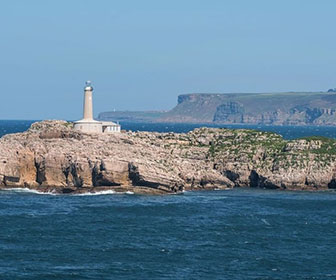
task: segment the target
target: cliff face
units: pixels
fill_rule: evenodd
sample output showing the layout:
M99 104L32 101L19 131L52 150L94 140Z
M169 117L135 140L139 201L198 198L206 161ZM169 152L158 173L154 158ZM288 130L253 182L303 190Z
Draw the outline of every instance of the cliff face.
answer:
M120 112L106 112L101 114L99 118L106 119L141 121L168 122L192 122L196 123L257 124L288 125L336 125L336 94L332 92L325 93L321 92L315 93L305 93L293 92L291 93L227 94L188 94L179 96L177 106L168 112L161 112L146 114L143 112L134 113ZM125 118L129 115L128 119Z
M210 123L226 123L230 124L234 123L288 125L336 125L336 94L332 93L320 93L275 93L253 94L192 94L179 96L178 101L178 105L166 114L161 116L160 121L171 121L175 122L186 121Z
M200 128L186 134L137 132L128 132L117 134L86 134L71 130L71 124L61 121L45 121L33 124L27 132L7 135L0 139L0 184L2 188L17 187L26 187L46 191L65 193L72 193L112 189L116 191L131 191L139 193L172 193L184 190L224 188L229 188L242 186L251 187L293 189L336 189L336 142L330 139L312 138L290 141L286 141L276 134L256 131Z

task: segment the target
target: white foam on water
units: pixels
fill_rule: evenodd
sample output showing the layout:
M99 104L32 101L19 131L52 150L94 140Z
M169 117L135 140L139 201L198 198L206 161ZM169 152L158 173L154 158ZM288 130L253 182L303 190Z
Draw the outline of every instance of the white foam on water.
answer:
M0 190L6 191L20 193L32 193L42 195L56 195L58 194L52 191L48 192L44 192L33 189L25 188L4 188Z
M57 193L53 191L45 192L39 191L34 189L24 188L2 188L1 191L11 192L20 193L29 193L43 195L65 195L63 194ZM104 190L102 191L94 192L90 192L75 194L68 194L66 195L83 196L91 196L104 195L119 194L123 194L132 195L135 193L131 191L121 192L117 192L113 190Z
M131 191L126 191L125 194L133 195L135 193Z
M261 219L261 221L265 224L270 226L270 223L265 219Z
M119 194L123 194L132 195L135 193L131 191L121 192L117 192L113 190L105 190L103 191L93 192L89 192L77 194L73 194L73 195L78 196L91 196L104 195Z
M77 194L73 194L76 196L89 196L104 195L106 195L114 194L118 193L113 190L106 190L102 191L94 192L89 192Z

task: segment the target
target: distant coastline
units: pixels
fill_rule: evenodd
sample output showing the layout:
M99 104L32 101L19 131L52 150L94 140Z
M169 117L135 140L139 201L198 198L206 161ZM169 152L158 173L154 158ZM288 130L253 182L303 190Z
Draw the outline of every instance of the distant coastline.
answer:
M275 125L301 125L332 126L336 125L336 94L333 90L326 92L295 92L273 93L251 93L199 94L186 94L178 96L178 104L172 109L168 111L111 111L99 113L99 120L108 120L134 122L173 123L234 124Z

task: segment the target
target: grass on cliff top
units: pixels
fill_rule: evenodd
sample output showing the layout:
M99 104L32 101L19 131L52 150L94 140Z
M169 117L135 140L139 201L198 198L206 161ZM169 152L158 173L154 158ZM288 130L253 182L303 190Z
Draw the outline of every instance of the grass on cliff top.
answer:
M252 158L259 148L264 149L267 154L275 155L282 152L286 145L287 141L283 139L281 135L271 132L267 132L258 130L248 129L220 129L219 132L223 131L214 136L214 140L209 149L209 155L214 156L219 153L223 152L237 155L244 154L251 158Z
M312 149L311 151L314 153L319 154L323 154L336 155L336 139L334 139L322 136L311 136L307 137L303 137L296 140L305 140L309 142L312 141L321 141L322 143L321 147L318 149Z
M318 154L336 155L336 139L334 139L322 136L312 136L304 137L292 140L286 140L280 135L276 133L272 132L268 132L256 130L247 130L243 129L247 136L255 136L246 141L252 144L263 147L270 151L277 153L282 153L287 143L298 140L305 140L309 142L314 141L320 141L322 144L320 148L308 150L313 153ZM258 136L260 137L258 140ZM301 151L296 151L299 152Z
M276 133L256 130L244 129L220 129L211 133L214 135L214 140L209 147L208 156L213 158L221 154L225 158L234 156L233 157L248 161L252 163L255 161L254 156L263 151L265 159L259 160L260 167L269 165L278 162L285 167L296 166L296 165L304 167L306 162L310 160L309 154L315 154L314 160L323 166L325 166L330 163L332 159L335 159L336 153L336 139L333 139L321 136L315 136L305 137L293 140L286 140L280 135ZM288 143L294 143L299 140L303 140L315 142L320 140L320 143L312 143L306 148L301 149L297 148L287 151L286 147Z
M290 154L300 154L309 152L322 155L336 155L336 139L320 136L313 136L300 138L292 140L286 140L279 134L272 132L250 129L238 129L216 128L201 128L197 130L201 134L203 133L213 135L213 141L209 147L209 153L212 157L221 152L227 152L235 154L248 154L252 155L256 152L258 148L263 148L268 155L272 155L274 156L282 154L288 154L285 150L287 143L295 142L299 140L314 141L320 141L322 145L318 148L309 148L301 150L299 149L292 151Z
M69 127L72 128L74 124L74 122L67 121L67 122L63 124L65 127Z
M323 136L308 136L304 137L298 138L298 140L302 139L303 140L312 141L316 141L329 142L327 143L332 142L336 142L336 140L334 139Z

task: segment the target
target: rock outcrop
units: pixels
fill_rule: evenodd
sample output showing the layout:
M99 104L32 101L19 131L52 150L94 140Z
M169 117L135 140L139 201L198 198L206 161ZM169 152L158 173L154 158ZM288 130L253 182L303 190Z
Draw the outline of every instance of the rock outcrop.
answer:
M176 193L184 190L205 189L215 189L239 187L282 189L336 189L336 141L327 138L317 137L287 141L277 134L244 129L239 130L200 128L186 134L143 132L126 132L111 134L87 134L72 130L72 124L62 121L43 121L32 125L30 129L23 133L5 135L0 140L0 188L25 187L48 192L67 193L90 192L109 189L117 191L132 191L136 193Z

